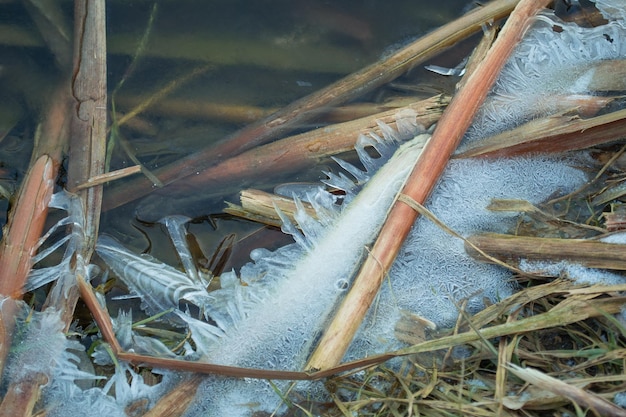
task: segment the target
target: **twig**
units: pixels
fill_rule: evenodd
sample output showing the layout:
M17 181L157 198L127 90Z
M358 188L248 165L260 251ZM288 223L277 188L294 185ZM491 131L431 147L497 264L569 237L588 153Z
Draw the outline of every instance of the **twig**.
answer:
M483 23L506 16L519 0L498 0L490 3L438 29L410 44L385 60L369 66L319 91L294 102L267 118L252 124L222 140L217 144L182 159L162 169L155 173L165 185L187 176L194 175L228 157L239 154L277 137L318 114L321 109L334 106L358 96L394 79L419 63L431 57L480 29ZM152 191L152 183L144 179L138 179L121 188L113 189L107 196L109 209L120 206L143 196Z
M75 187L76 192L77 191L92 187L99 185L102 185L108 182L113 181L124 178L128 176L136 174L142 172L142 167L138 165L134 165L129 167L110 172L94 176L90 178L85 182Z
M522 0L511 14L499 36L480 66L472 73L464 86L453 99L443 115L431 139L426 146L402 192L420 204L424 203L468 127L515 45L519 42L530 23L531 17L550 2L546 0ZM338 310L309 361L308 369L325 369L330 368L340 362L369 307L376 295L386 273L390 268L401 246L417 216L417 212L405 203L395 202L376 242L355 280L351 289Z
M240 191L240 196L241 206L228 203L224 211L229 214L277 227L281 227L281 219L276 210L276 207L281 211L295 224L297 223L294 218L297 208L293 198L288 198L283 196L272 194L260 190L250 189ZM315 209L308 202L302 202L304 208L309 216L315 219L316 215Z
M105 2L101 0L77 0L75 4L75 19L74 78L72 82L72 92L75 102L72 125L72 130L68 168L68 191L75 191L75 187L104 172L106 137L107 105L106 78L106 45ZM85 258L89 259L97 237L103 189L99 186L90 188L79 193L84 202L86 222L84 229L87 236Z

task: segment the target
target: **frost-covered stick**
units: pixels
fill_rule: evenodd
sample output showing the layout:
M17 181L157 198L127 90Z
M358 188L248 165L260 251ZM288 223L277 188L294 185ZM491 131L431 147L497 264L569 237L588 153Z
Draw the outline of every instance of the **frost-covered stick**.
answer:
M32 266L32 259L38 249L38 242L42 234L47 214L48 206L53 191L55 176L54 161L47 155L43 155L32 165L20 191L15 208L11 211L5 235L0 245L0 295L6 296L16 299L21 299L23 285Z
M458 145L513 49L522 38L530 23L532 17L540 10L552 2L548 0L522 0L511 14L495 42L483 61L469 77L466 83L453 98L451 103L445 111L409 178L402 193L421 204L424 203L444 169L450 156ZM334 317L309 361L306 369L324 369L333 367L340 362L374 299L403 242L417 217L417 212L406 204L397 201L391 210L375 244L354 281L353 285Z
M81 296L96 322L104 340L109 344L112 352L118 359L139 365L150 366L162 369L170 369L185 372L212 374L243 378L252 378L278 380L310 380L328 377L338 373L371 366L386 361L395 355L380 355L344 364L329 370L318 372L288 371L245 368L212 364L213 363L189 361L173 358L156 357L124 351L116 338L111 320L107 312L101 306L91 286L82 275L78 274L76 278Z
M32 259L38 247L38 241L42 234L47 214L48 204L52 195L56 173L54 162L49 156L45 155L39 158L31 168L22 186L15 208L11 211L5 235L0 245L0 296L9 298L0 304L0 380L11 344L13 328L15 321L14 317L17 307L14 301L22 298L22 289L32 265Z
M619 270L626 270L626 254L623 244L608 243L596 240L575 239L544 238L490 233L471 236L467 241L499 260L523 259L555 261L568 260L592 268ZM466 251L473 257L484 262L489 262L472 248L466 245Z
M215 145L183 158L155 173L165 185L188 176L193 176L220 161L267 142L317 115L320 109L334 106L363 94L396 78L403 73L452 45L478 31L485 22L502 18L509 14L519 0L496 0L474 10L462 17L437 29L403 48L384 60L371 65L287 106L270 116L248 126L229 136ZM114 189L108 196L108 208L114 208L146 195L153 190L153 184L144 177Z
M71 111L71 130L68 166L68 190L73 192L75 187L104 172L106 139L107 103L106 80L106 43L105 0L75 0L75 12L73 77L71 83L72 106ZM74 242L77 249L76 260L72 265L77 273L83 273L94 249L98 233L102 196L102 186L95 186L76 192L81 197L85 216L82 235L84 242ZM58 280L48 296L46 306L53 305L64 313L62 319L69 327L78 296L78 292L72 279ZM73 239L78 238L79 234L74 234Z
M35 405L39 397L39 387L49 382L48 376L42 373L33 373L28 379L17 384L11 384L6 393L0 405L0 417L31 417Z

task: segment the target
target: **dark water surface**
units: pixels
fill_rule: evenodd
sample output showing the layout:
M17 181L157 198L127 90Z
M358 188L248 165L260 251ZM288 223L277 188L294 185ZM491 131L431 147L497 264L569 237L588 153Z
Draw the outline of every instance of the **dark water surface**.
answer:
M282 107L374 62L394 49L457 17L472 4L466 0L416 1L347 0L338 2L301 0L249 1L216 0L170 1L155 3L147 1L107 1L108 53L108 84L110 93L124 80L114 96L119 117L173 82L175 89L120 128L121 136L138 159L149 169L160 167L219 140L254 120L256 112L269 112ZM0 221L4 225L9 196L19 183L28 165L35 132L54 85L67 75L67 69L60 68L33 20L42 16L60 30L72 34L73 2L59 1L57 7L45 10L16 1L1 1L0 6L0 191ZM165 262L176 263L175 255L160 226L140 221L158 219L165 201L154 199L147 202L139 200L103 214L101 230L113 235L138 251L148 248ZM271 240L280 236L246 222L217 217L210 221L203 217L189 227L208 257L224 236L234 232L240 244L241 257L245 257L250 247L271 245ZM190 211L200 217L220 214L225 200L236 201L239 184L231 184L228 191L197 203L189 201ZM391 96L409 94L401 88L388 86L368 94L362 101L379 102ZM118 143L112 151L111 171L135 164ZM278 182L316 180L322 177L320 166L305 172L292 174ZM455 66L461 56L448 54L436 60L439 65ZM245 185L270 188L278 181L254 178ZM425 82L433 92L445 88L442 80L432 76ZM400 83L413 84L423 71L417 69ZM144 34L148 41L140 56L133 58ZM302 131L324 124L318 121L298 129ZM189 74L201 68L203 72L189 78Z

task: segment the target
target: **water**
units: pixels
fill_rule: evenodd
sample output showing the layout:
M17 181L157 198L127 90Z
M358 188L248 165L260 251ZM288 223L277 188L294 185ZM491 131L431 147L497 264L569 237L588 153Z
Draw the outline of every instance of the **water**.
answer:
M458 16L469 3L464 0L449 0L437 3L405 0L392 2L351 0L335 4L319 1L219 1L210 3L199 1L162 2L153 10L153 2L107 2L108 84L110 93L123 78L124 84L115 95L116 108L122 115L172 81L179 80L176 89L119 129L138 159L149 169L160 167L222 138L251 122L251 109L267 113L286 105L376 61L383 54ZM52 94L52 88L69 70L59 68L32 19L38 9L25 7L21 3L3 2L0 6L0 133L0 162L4 169L0 174L2 193L0 222L4 225L8 194L17 187L28 165L35 129ZM101 229L122 239L138 251L149 247L159 258L176 263L175 256L160 227L138 221L158 219L160 202L156 206L144 205L138 220L137 211L139 200L103 215ZM216 219L218 231L207 221L200 221L190 227L208 257L223 236L235 233L241 238L258 230L258 226L229 219ZM233 184L229 190L197 205L189 204L195 216L210 216L221 212L225 200L236 201L239 184ZM276 183L320 179L321 167L312 167L307 171L276 179L255 178L246 185L271 189ZM70 1L65 1L52 11L45 11L61 29L71 33L73 9ZM118 144L113 151L111 170L134 164ZM380 88L362 100L378 102L390 96L404 93L392 88ZM140 40L148 32L148 42L132 73L125 78ZM179 81L194 69L208 65L209 69L185 82ZM268 236L255 246L269 245L278 234L264 231ZM456 62L447 56L436 63L454 66ZM305 130L322 125L323 119L298 129ZM411 74L411 83L421 71L417 69ZM208 104L215 106L211 112L203 108ZM155 21L151 27L148 22L152 13ZM235 109L228 115L224 114L225 109Z

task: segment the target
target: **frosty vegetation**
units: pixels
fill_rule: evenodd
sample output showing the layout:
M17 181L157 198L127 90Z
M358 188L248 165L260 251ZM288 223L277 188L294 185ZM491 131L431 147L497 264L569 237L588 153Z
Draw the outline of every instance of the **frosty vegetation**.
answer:
M346 191L347 197L343 205L321 187L306 196L316 209L320 220L311 219L301 209L295 217L302 233L284 217L283 231L292 235L296 242L275 251L257 250L251 256L253 261L238 270L221 275L222 289L208 293L205 277L188 270L186 275L151 258L135 255L110 238L102 237L97 252L126 284L150 314L171 310L168 321L191 329L195 349L187 346L186 359L246 367L301 370L326 322L348 287L367 247L373 240L428 136L403 114L400 133L384 127L384 137L362 137L357 147L365 172L339 160L342 171L329 173L327 183ZM461 301L466 301L469 314L484 309L484 299L494 303L517 290L507 270L475 261L465 253L463 241L447 234L427 219L421 218L414 226L373 306L344 359L354 359L402 347L393 330L404 311L423 317L441 328L454 324ZM606 0L596 3L615 20L602 27L586 29L559 20L547 12L540 16L513 55L467 136L465 144L553 111L549 99L557 95L590 93L586 88L589 62L626 56L624 8ZM555 194L571 192L588 179L578 168L585 156L539 156L497 160L452 160L426 206L449 227L464 236L486 231L505 232L515 223L515 215L487 211L491 199L521 199L537 204ZM146 409L185 375L167 371L161 384L151 387L125 364L117 364L116 373L103 388L79 386L77 382L92 377L77 367L81 344L67 341L55 312L44 312L26 320L27 313L19 318L23 332L6 368L4 380L19 380L25 373L17 364L29 363L28 372L43 372L51 379L43 394L49 415L67 416L105 413L109 416L124 415L124 408L134 401L144 399ZM186 416L226 416L249 415L258 410L273 412L282 403L274 388L287 389L287 383L272 387L268 382L209 376L204 380ZM166 347L132 334L130 313L120 312L114 322L121 344L126 348L156 354ZM324 387L318 383L302 383L295 387L309 397L324 398ZM179 308L181 299L198 307L201 313L195 318ZM42 344L32 332L47 334L46 354L35 349ZM363 148L373 146L381 156L373 159ZM110 361L102 348L97 353L99 361ZM32 288L43 284L37 273ZM559 34L552 29L555 23L564 29Z

